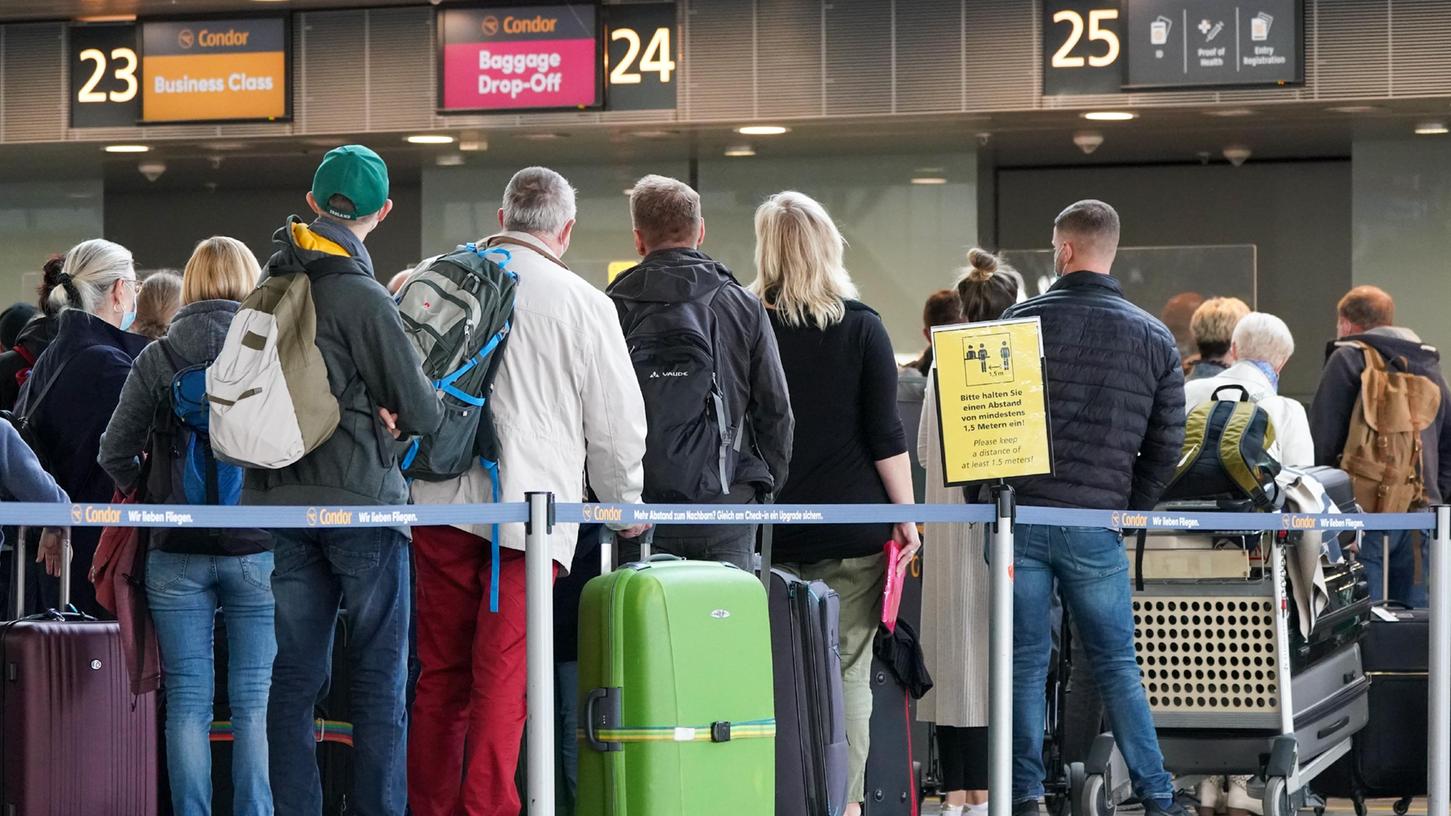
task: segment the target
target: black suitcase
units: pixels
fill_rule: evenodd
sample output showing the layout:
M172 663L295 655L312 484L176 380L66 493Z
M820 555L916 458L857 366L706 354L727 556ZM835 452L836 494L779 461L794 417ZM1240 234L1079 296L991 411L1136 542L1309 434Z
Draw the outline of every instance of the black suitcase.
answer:
M347 659L348 627L346 611L341 611L338 618L333 647L332 667L323 699L316 707L318 745L316 751L321 781L324 816L343 816L352 812L352 727L348 701L350 696L351 672ZM218 612L214 632L214 670L215 674L214 719L212 726L212 816L231 816L233 809L231 713L227 695L227 637L223 612Z
M837 816L844 810L848 771L847 744L839 643L839 600L836 592L820 581L807 582L779 570L771 570L769 596L775 693L776 739L776 813L809 816Z
M1298 614L1292 605L1290 629L1292 671L1297 672L1361 640L1370 624L1372 602L1363 564L1351 561L1323 566L1330 602L1317 618L1308 639L1301 635L1298 620Z
M919 816L923 760L916 752L927 748L927 726L916 722L916 702L890 666L874 656L871 671L873 705L870 729L871 739L866 768L863 816ZM899 617L919 629L922 611L920 556L908 571L904 584Z
M1361 646L1365 671L1371 679L1369 694L1370 716L1368 724L1354 738L1352 751L1319 777L1313 785L1319 794L1354 799L1357 813L1364 814L1366 798L1401 798L1400 813L1412 798L1427 794L1426 748L1428 737L1428 678L1430 627L1429 611L1390 605L1384 608L1397 619L1392 623L1374 615Z

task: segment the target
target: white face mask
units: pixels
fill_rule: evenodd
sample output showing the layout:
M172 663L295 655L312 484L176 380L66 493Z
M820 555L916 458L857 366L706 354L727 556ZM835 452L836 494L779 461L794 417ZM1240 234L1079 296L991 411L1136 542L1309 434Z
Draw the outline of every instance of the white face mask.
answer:
M1065 271L1065 265L1061 259L1062 255L1061 251L1063 244L1060 243L1053 251L1053 262L1054 272L1056 277L1062 277Z
M131 301L131 308L123 313L119 328L123 331L128 331L135 321L137 314L137 302L139 297L138 286L133 283L126 286L132 292Z

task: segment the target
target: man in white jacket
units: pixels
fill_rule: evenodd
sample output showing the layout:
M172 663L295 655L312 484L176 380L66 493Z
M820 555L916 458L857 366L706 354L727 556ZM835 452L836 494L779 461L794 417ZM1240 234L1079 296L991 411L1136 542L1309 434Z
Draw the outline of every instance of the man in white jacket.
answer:
M513 253L508 268L518 274L514 325L491 397L500 453L501 501L522 502L527 491L551 491L558 502L581 502L586 471L593 491L606 503L638 503L641 498L646 432L645 408L613 304L604 294L574 274L561 260L568 248L576 214L574 190L561 175L545 167L520 170L507 185L498 218L504 231L486 240ZM408 758L409 800L414 816L514 816L520 809L514 780L525 717L526 677L524 531L520 525L502 526L497 613L490 613L490 529L482 525L414 528L418 653L422 666L411 720ZM492 500L490 476L478 466L457 479L440 483L414 482L413 497L420 504L480 503ZM571 565L576 541L576 525L557 524L551 541L556 572ZM638 536L643 527L621 531L624 537Z
M1222 399L1240 400L1242 390L1269 415L1277 438L1268 453L1284 466L1309 467L1315 464L1315 451L1306 410L1298 401L1278 394L1279 375L1294 352L1294 341L1289 329L1281 319L1271 314L1255 312L1242 317L1233 331L1229 357L1233 362L1226 370L1212 377L1186 382L1186 409L1191 411L1197 406L1212 399L1214 394L1224 388Z

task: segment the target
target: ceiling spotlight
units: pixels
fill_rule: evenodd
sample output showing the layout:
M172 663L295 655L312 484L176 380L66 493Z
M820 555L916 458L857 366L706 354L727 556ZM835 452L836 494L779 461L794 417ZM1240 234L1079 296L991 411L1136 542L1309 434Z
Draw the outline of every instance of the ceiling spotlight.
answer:
M1082 114L1082 118L1092 121L1107 122L1117 122L1130 121L1138 118L1138 113L1127 111L1091 111Z
M554 141L566 138L568 134L556 132L538 132L534 133L518 134L516 138L527 141Z
M463 152L482 152L487 150L489 146L487 140L481 138L473 139L464 138L459 141L458 145L458 149Z
M417 145L442 145L454 143L455 139L453 136L445 134L415 134L406 137L406 142Z
M1104 137L1101 133L1093 132L1080 132L1073 135L1073 143L1086 155L1090 155L1096 151L1104 142Z
M729 157L753 157L757 153L751 145L738 145L727 147L724 152L724 156Z
M149 146L137 144L112 144L104 147L104 151L108 153L119 154L125 154L144 153L149 152L151 148Z
M435 159L435 165L442 167L453 167L465 165L465 157L460 153L452 152L438 154Z
M1205 111L1205 115L1224 118L1236 118L1252 116L1254 111L1247 108L1230 108L1226 109L1214 109Z
M1222 154L1233 166L1238 167L1243 165L1252 155L1252 151L1249 147L1236 145L1224 148Z
M755 136L762 136L781 135L789 132L789 128L783 126L773 125L753 125L736 128L736 132L742 135Z
M1434 121L1436 122L1424 122L1417 125L1414 130L1415 135L1444 135L1451 131L1444 122Z
M1327 111L1336 113L1349 114L1366 114L1380 111L1382 108L1372 105L1347 105L1327 108Z
M150 182L155 182L168 170L167 166L163 161L144 161L138 165L137 170Z
M929 186L947 185L947 179L939 176L919 176L911 179L912 185Z

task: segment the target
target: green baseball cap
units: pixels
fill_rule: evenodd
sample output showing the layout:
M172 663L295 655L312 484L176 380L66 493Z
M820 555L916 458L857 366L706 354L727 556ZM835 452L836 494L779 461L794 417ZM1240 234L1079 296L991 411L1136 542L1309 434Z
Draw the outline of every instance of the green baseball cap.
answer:
M341 146L330 151L325 155L315 174L312 192L318 206L331 216L345 220L352 220L370 215L382 209L388 198L389 186L387 166L378 154L365 146L353 144ZM352 211L342 211L328 204L335 196L342 196L352 203Z

